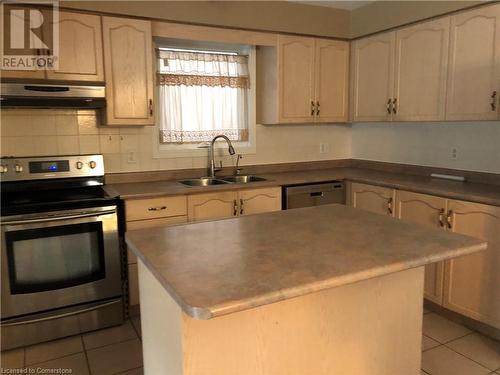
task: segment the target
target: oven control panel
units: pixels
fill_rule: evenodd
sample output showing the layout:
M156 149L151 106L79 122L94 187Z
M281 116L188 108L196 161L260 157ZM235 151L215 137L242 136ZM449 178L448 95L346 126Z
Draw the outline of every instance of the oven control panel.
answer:
M5 182L10 181L35 180L40 179L63 178L86 177L96 177L104 175L103 155L72 155L70 156L22 157L2 157L0 160L0 179Z

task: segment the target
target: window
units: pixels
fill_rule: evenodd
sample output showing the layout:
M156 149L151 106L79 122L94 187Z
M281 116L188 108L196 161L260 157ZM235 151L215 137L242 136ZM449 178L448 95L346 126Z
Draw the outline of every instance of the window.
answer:
M255 118L248 113L253 109L250 85L249 53L247 47L246 53L241 49L219 51L196 48L165 48L157 48L158 64L158 125L160 149L189 149L193 150L203 143L210 142L215 135L223 134L233 141L248 146L252 136L250 120Z

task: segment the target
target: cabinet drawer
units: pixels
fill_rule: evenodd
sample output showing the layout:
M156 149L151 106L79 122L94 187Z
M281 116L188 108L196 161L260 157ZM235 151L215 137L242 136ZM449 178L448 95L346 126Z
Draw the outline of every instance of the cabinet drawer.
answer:
M187 215L187 203L186 196L177 196L175 197L166 197L128 200L125 202L126 216L126 221L142 220L153 219L165 217L180 216Z

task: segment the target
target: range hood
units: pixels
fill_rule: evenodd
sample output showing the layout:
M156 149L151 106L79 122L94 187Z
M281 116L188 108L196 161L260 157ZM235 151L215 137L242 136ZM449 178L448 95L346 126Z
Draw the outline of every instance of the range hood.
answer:
M1 83L0 105L2 108L9 107L53 108L100 108L105 107L105 86L99 86L62 85L52 84L7 83L6 83Z

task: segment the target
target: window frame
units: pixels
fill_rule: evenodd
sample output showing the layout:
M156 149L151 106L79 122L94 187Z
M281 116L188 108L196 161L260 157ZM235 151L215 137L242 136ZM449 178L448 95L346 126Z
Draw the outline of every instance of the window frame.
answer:
M248 117L247 121L248 127L248 141L233 141L232 143L235 149L238 154L256 154L256 52L256 47L248 45L244 46L240 45L236 48L229 45L220 44L200 43L193 42L192 46L188 41L182 41L185 43L179 42L168 43L168 47L192 49L223 51L237 51L248 55L248 66L250 86L248 93ZM161 144L159 140L160 123L158 117L158 111L155 109L155 126L152 132L153 158L158 159L162 158L183 157L196 157L207 156L207 142L196 144L197 143L175 144ZM156 103L159 103L159 88L155 83L154 98ZM227 149L227 145L217 142L215 149ZM157 42L156 47L165 47L167 43ZM155 57L155 73L157 70L156 68L158 59Z

